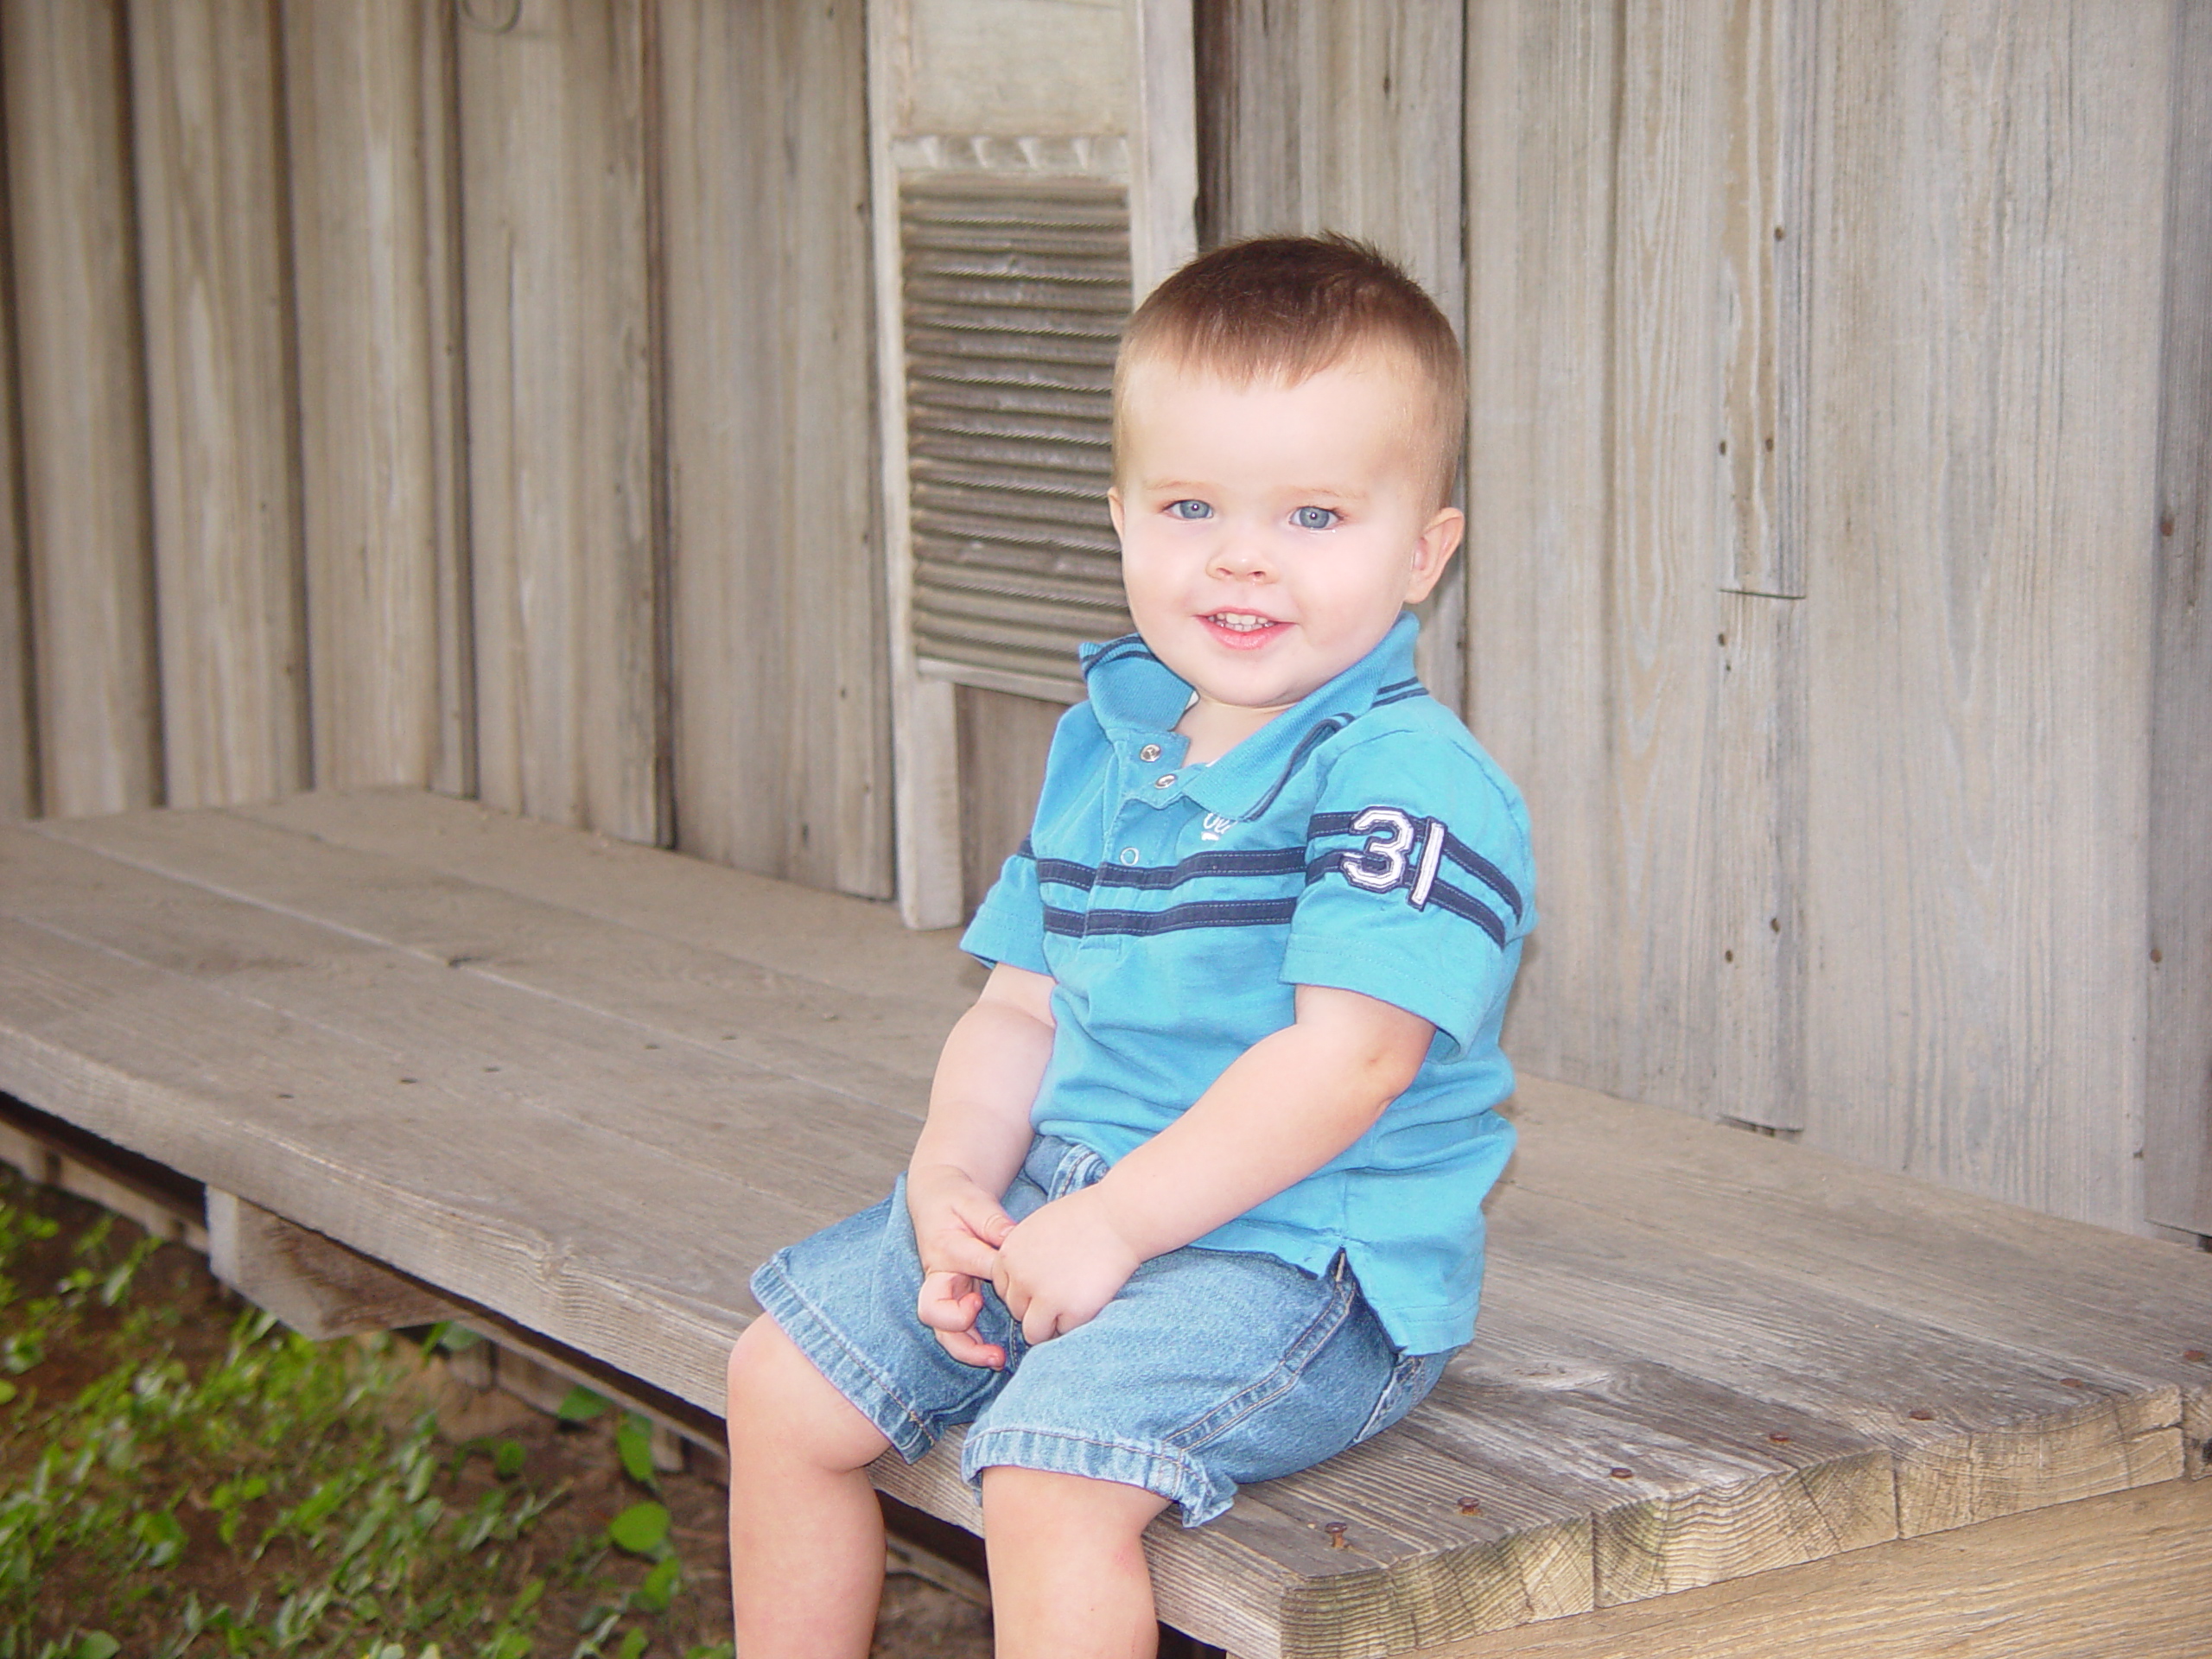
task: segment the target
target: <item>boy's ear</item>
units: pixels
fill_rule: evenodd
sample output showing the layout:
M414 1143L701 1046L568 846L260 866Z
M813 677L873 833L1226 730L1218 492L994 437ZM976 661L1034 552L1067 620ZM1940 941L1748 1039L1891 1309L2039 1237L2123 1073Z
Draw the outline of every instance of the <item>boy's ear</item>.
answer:
M1440 580L1461 541L1465 525L1465 513L1459 508L1447 505L1440 509L1416 538L1406 600L1407 604L1416 604L1427 597Z
M1106 498L1109 507L1110 518L1117 538L1123 533L1123 506L1117 486L1109 486Z

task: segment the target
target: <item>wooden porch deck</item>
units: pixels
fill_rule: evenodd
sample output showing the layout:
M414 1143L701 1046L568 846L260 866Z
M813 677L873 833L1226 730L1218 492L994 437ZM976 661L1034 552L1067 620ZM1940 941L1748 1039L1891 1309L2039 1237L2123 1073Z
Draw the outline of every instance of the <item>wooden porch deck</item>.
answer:
M0 832L0 1092L207 1184L217 1259L250 1294L302 1253L395 1319L439 1294L717 1414L724 1352L754 1310L745 1280L773 1247L880 1194L906 1158L940 1036L981 980L945 935L908 934L888 911L410 791L302 796L270 808L49 821ZM1502 1631L2204 1473L2212 1408L2212 1258L1885 1177L1751 1135L1529 1078L1516 1107L1522 1147L1493 1205L1491 1271L1479 1337L1431 1401L1398 1429L1314 1471L1249 1491L1219 1523L1153 1536L1163 1618L1245 1657L1516 1651ZM976 1512L942 1456L880 1471L884 1489L943 1517L973 1522ZM2177 1561L2174 1605L2206 1596L2202 1567Z

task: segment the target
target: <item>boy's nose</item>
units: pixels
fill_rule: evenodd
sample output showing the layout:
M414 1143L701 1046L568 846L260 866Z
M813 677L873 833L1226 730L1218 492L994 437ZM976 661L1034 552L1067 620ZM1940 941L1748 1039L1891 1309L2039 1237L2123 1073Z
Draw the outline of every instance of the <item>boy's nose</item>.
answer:
M1265 538L1244 529L1232 528L1225 531L1215 545L1209 563L1209 573L1224 576L1245 577L1269 574L1272 569Z

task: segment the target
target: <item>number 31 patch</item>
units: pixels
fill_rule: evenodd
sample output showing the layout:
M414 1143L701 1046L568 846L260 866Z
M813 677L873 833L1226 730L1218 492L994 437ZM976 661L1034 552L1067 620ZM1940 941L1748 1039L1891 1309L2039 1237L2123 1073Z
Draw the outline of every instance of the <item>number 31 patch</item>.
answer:
M1344 853L1340 867L1347 880L1358 887L1379 893L1410 887L1409 903L1416 909L1426 908L1444 855L1448 833L1442 820L1417 820L1397 808L1372 806L1355 815L1351 824L1352 833L1369 837L1363 849ZM1418 865L1413 864L1418 845Z

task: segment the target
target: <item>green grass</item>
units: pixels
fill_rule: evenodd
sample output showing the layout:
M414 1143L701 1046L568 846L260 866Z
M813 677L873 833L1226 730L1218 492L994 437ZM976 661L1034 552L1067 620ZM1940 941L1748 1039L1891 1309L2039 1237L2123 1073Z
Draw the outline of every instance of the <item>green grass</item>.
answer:
M203 1289L194 1308L178 1247L121 1240L111 1220L0 1177L0 1659L111 1659L111 1656L291 1655L403 1659L727 1657L728 1644L676 1646L662 1622L685 1578L638 1422L593 1438L630 1501L608 1522L581 1519L565 1477L545 1482L532 1465L555 1459L512 1438L448 1444L430 1412L409 1408L406 1383L422 1353L404 1342L314 1344Z

